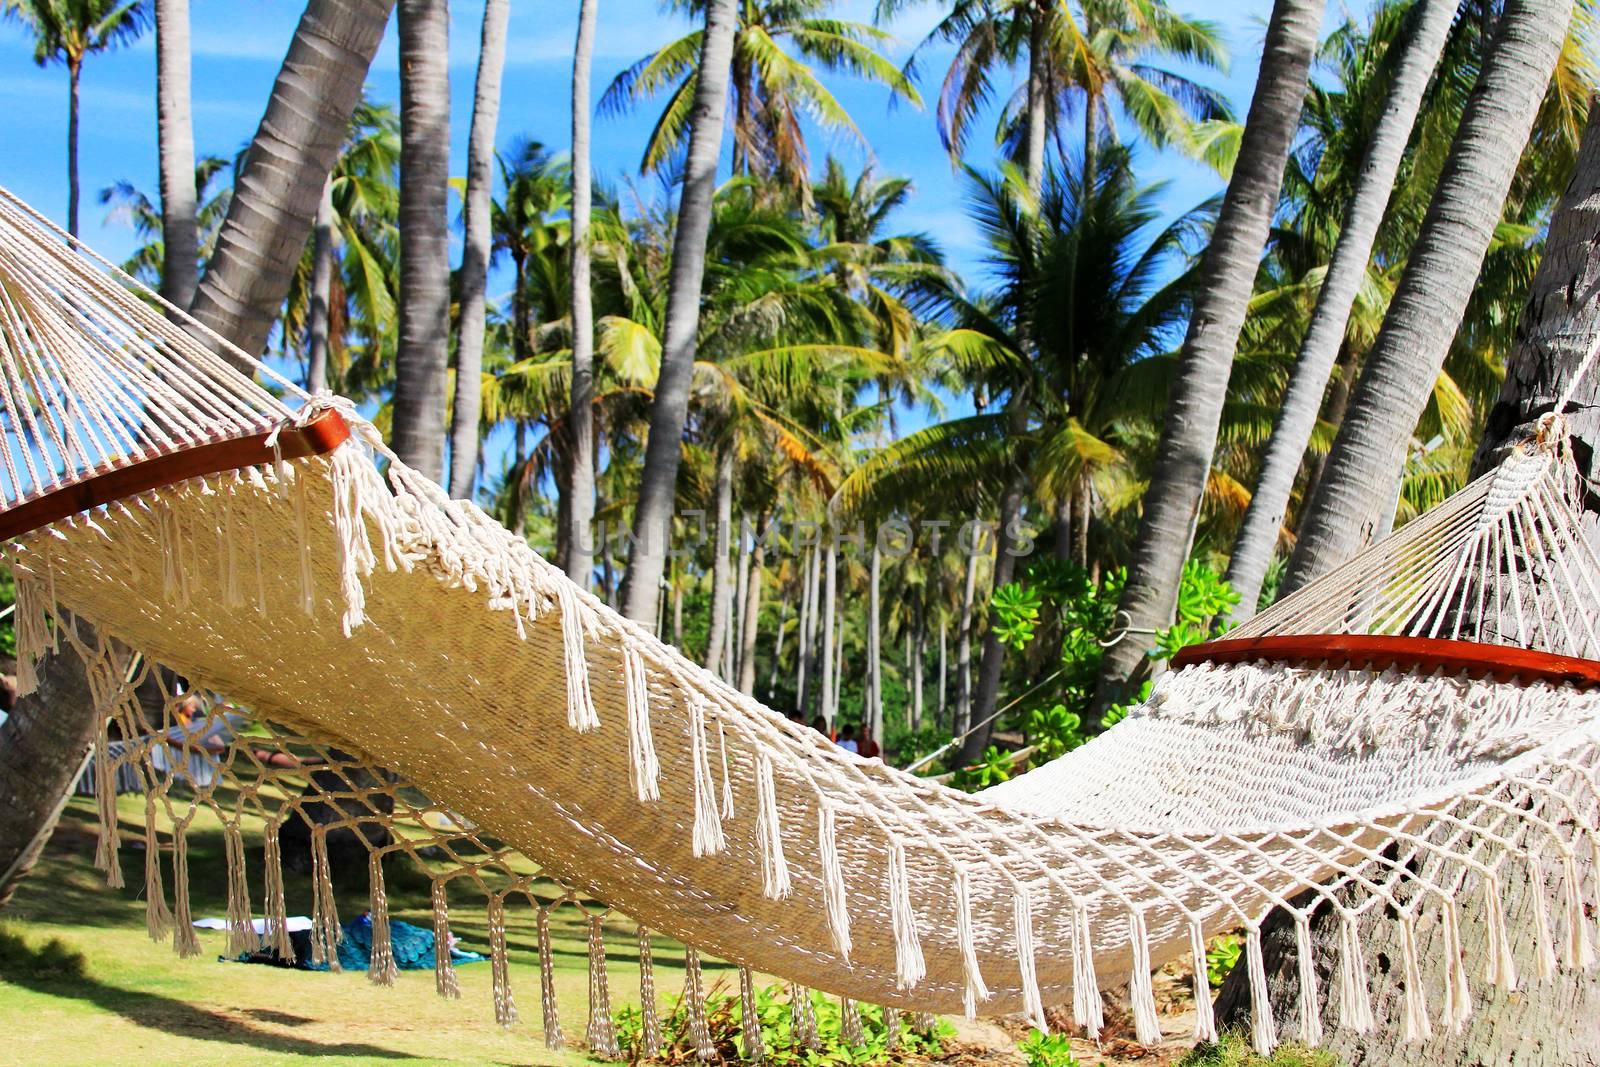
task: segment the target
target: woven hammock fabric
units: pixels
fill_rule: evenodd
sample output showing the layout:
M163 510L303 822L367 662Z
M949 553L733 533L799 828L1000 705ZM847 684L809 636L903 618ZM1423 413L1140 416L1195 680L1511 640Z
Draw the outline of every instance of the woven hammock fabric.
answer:
M6 515L163 455L267 433L269 450L337 412L354 434L327 454L277 458L141 490L17 535L8 551L18 586L19 681L27 688L52 643L79 642L100 704L125 739L172 727L138 718L134 661L165 666L279 730L278 745L311 744L337 768L321 795L343 805L346 825L412 820L433 830L390 851L471 838L439 883L462 878L487 891L499 1018L514 1017L504 959L504 893L486 875L514 849L569 888L714 956L846 997L918 1011L1023 1012L1042 1024L1045 1003L1070 1002L1075 1023L1096 1032L1104 1023L1099 986L1127 983L1139 1038L1160 1038L1150 971L1180 954L1196 967L1197 1037L1214 1037L1204 966L1207 937L1243 928L1258 1049L1278 1042L1262 961L1261 922L1273 907L1289 908L1300 943L1299 1039L1316 1045L1329 1022L1370 1030L1372 971L1361 952L1362 926L1389 912L1405 931L1406 1035L1466 1024L1470 972L1503 985L1519 981L1500 898L1509 880L1539 879L1535 971L1592 964L1589 884L1600 817L1594 692L1558 677L1500 678L1406 662L1202 661L1168 673L1123 723L1052 764L969 796L843 751L738 692L587 594L472 504L453 500L395 458L347 400L308 396L256 364L282 401L165 318L147 295L70 249L22 204L0 196L0 462ZM1594 660L1600 565L1584 534L1559 426L1447 503L1229 636L1241 640L1312 634L1427 638ZM284 776L234 748L219 769L270 827L263 899L282 903L274 835L310 801L265 786ZM1309 921L1323 910L1342 924L1335 989L1318 989ZM146 880L153 934L166 931L160 858ZM251 913L242 845L230 845L241 931ZM1486 904L1487 924L1465 945L1457 905L1470 897ZM1415 931L1437 923L1444 933L1442 958L1418 958ZM382 979L382 869L375 859L374 967ZM119 881L115 825L106 827L100 859ZM147 767L154 806L168 801L137 744L121 757ZM591 1020L591 1045L607 1046L608 1006ZM603 945L590 991L607 1006ZM413 788L428 800L385 809Z

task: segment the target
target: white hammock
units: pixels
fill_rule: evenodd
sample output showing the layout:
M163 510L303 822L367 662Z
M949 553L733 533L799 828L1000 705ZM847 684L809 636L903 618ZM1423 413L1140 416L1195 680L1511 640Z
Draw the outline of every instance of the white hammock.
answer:
M841 995L922 1011L1023 1011L1042 1024L1043 1003L1070 1000L1074 1022L1095 1032L1103 1024L1099 985L1126 982L1140 1040L1160 1037L1150 971L1175 955L1193 956L1198 1037L1214 1036L1204 956L1208 936L1243 927L1259 1049L1278 1041L1266 994L1260 926L1270 908L1289 908L1300 944L1299 1039L1317 1044L1325 1016L1361 1031L1374 1026L1359 923L1390 908L1403 929L1407 1037L1467 1022L1469 969L1505 986L1518 980L1499 898L1507 881L1538 878L1535 970L1592 964L1585 872L1596 852L1595 604L1600 603L1600 566L1580 527L1559 425L1458 496L1168 673L1122 724L1053 763L978 795L966 795L844 752L734 690L587 594L471 504L454 501L396 459L344 399L304 394L257 363L279 400L163 316L151 294L88 263L19 202L0 196L0 534L12 536L22 688L53 639L77 640L73 615L95 624L100 640L82 642L101 707L135 737L163 726L137 722L122 671L130 648L333 753L352 824L429 816L437 834L387 846L393 852L472 836L462 819L501 843L436 875L436 922L446 922L442 883L460 877L487 888L500 1018L512 1013L503 944L505 891L481 877L509 847L574 887L714 956ZM270 768L237 774L243 805L268 817L265 902L282 909L276 832L303 802L269 798ZM1319 909L1336 915L1342 931L1336 991L1317 988L1309 919ZM382 812L372 798L401 790L348 777L363 767L392 771L440 807ZM590 1045L606 1050L604 956L594 925ZM1482 942L1463 945L1456 902L1476 896L1488 905ZM242 930L251 911L236 810L228 824ZM153 935L166 931L160 864L146 871ZM1418 959L1416 929L1441 923L1443 956ZM120 883L114 824L104 831L101 859ZM385 925L380 868L375 860L374 926ZM319 909L319 953L338 926Z

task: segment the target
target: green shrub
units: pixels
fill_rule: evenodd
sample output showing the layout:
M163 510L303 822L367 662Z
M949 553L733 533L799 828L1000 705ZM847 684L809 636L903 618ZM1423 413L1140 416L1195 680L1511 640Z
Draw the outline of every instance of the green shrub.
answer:
M1029 1067L1078 1067L1078 1062L1072 1051L1070 1036L1064 1033L1045 1033L1035 1028L1018 1046L1019 1050L1025 1057Z
M1340 1067L1339 1060L1330 1052L1294 1044L1281 1045L1270 1057L1261 1057L1255 1054L1248 1036L1235 1030L1222 1033L1217 1044L1200 1044L1179 1062L1178 1067Z
M786 987L775 985L756 990L756 1007L768 1063L777 1067L839 1065L898 1062L908 1057L923 1057L941 1052L944 1040L956 1032L948 1022L939 1018L933 1033L926 1036L911 1030L909 1013L901 1013L897 1048L888 1050L882 1008L858 1003L865 1041L861 1046L847 1046L840 1037L842 1014L838 999L811 990L810 995L816 1017L820 1049L798 1046L792 1033L790 997ZM706 997L707 1028L721 1062L734 1063L743 1060L743 1013L738 995L719 981L713 985ZM690 1038L687 1003L680 996L661 1017L662 1047L651 1063L697 1064L695 1046ZM624 1057L631 1062L641 1062L642 1023L639 1008L627 1007L617 1013L617 1035Z

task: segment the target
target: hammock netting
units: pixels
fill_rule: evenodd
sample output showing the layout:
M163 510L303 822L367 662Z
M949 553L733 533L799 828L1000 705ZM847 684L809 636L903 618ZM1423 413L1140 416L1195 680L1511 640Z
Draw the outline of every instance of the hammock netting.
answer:
M511 897L539 909L546 1036L558 1043L546 930L549 910L568 901L591 908L590 1048L614 1055L598 901L689 945L691 1001L703 952L756 971L841 996L917 1012L1023 1012L1042 1025L1045 1003L1070 1003L1073 1022L1093 1033L1104 1024L1100 987L1125 984L1139 1039L1160 1039L1151 970L1178 956L1193 958L1199 1039L1215 1036L1204 960L1208 937L1243 929L1257 1048L1276 1044L1260 935L1268 911L1287 908L1299 944L1298 1039L1316 1045L1327 1024L1371 1030L1373 983L1403 981L1407 1038L1466 1025L1472 981L1510 986L1590 963L1597 817L1595 699L1600 564L1585 535L1572 463L1558 422L1445 504L1216 642L1186 652L1120 724L1054 762L970 796L844 751L735 690L584 591L472 504L454 500L395 458L347 400L304 392L195 325L174 326L150 293L79 251L9 194L0 198L0 527L16 582L20 688L32 687L41 658L66 641L86 659L102 731L100 864L121 884L113 775L128 764L145 780L149 835L162 822L176 838L169 908L159 850L144 849L149 931L191 954L184 834L198 805L216 807L227 833L233 947L249 948L258 902L272 943L285 950L280 828L301 817L311 826L317 956L331 960L338 929L325 840L335 829L388 828L372 852L373 978L391 980L382 858L428 851L439 943L448 943L448 907L487 907L497 1017L514 1017L503 922ZM217 787L171 790L154 749L171 744L177 692L153 715L134 696L157 664L183 677L216 714L233 707L270 727L217 753ZM1533 975L1519 974L1501 895L1534 879ZM1404 959L1382 976L1363 958L1363 923L1398 922ZM328 760L315 776L258 757L289 746ZM520 853L563 887L556 899L510 867ZM266 821L264 851L243 845L244 817ZM1312 938L1318 912L1337 920L1335 948ZM641 933L646 1020L655 1004L646 938ZM1337 952L1332 980L1318 985L1317 951ZM1423 959L1417 933L1431 927L1443 950ZM1484 921L1461 922L1465 901L1479 901ZM455 990L445 953L438 988Z

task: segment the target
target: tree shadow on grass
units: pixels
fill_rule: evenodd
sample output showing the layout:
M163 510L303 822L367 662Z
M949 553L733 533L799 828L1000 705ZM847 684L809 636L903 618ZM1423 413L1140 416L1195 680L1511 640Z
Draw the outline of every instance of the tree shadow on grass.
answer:
M195 1039L241 1045L267 1050L309 1056L345 1056L381 1059L416 1059L411 1054L366 1044L320 1042L279 1034L181 1000L101 982L89 974L85 957L56 938L34 948L18 933L0 927L0 981L52 996L86 1001L146 1028Z

